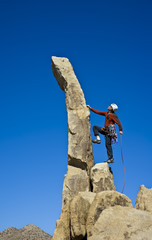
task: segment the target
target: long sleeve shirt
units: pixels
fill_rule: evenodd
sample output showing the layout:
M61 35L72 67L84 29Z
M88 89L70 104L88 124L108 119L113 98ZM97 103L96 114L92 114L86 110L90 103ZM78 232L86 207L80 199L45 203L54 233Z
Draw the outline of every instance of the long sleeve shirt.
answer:
M104 125L106 129L110 124L114 124L116 123L118 125L119 129L119 131L122 131L122 125L118 117L115 113L109 113L105 111L99 111L92 108L90 108L91 111L95 113L100 115L105 116L105 125Z

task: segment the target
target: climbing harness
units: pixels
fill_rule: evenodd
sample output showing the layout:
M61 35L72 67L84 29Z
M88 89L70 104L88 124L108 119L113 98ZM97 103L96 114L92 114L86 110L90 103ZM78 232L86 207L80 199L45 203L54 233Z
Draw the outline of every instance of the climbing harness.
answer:
M110 124L108 127L108 134L111 138L111 143L113 144L118 143L118 137L116 131L115 125L114 124Z
M114 124L110 124L108 127L108 135L112 137L114 137L116 135L116 131L115 126Z

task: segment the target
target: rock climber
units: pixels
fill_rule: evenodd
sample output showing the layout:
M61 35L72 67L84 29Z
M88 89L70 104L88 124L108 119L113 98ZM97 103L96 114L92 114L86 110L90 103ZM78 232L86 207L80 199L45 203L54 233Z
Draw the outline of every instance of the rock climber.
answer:
M107 151L108 158L109 159L104 162L110 163L114 163L112 147L112 139L113 139L118 136L116 136L115 123L118 125L120 134L123 134L122 127L122 125L118 117L115 112L118 110L118 106L117 105L113 103L114 104L109 105L107 109L109 111L99 111L92 108L88 105L87 106L91 111L95 113L100 115L105 116L105 123L104 127L94 126L93 125L93 130L94 134L96 137L96 139L93 139L92 142L95 143L100 144L101 142L99 134L100 133L104 135L105 135L105 143Z

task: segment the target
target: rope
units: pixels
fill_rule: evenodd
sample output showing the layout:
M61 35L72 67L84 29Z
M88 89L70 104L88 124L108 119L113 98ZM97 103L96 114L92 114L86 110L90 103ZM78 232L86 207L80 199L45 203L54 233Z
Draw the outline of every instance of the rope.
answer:
M124 172L124 183L123 188L121 193L125 192L124 191L126 180L126 174L124 162L122 148L122 134L120 134L120 138L121 148L121 155L122 161ZM114 132L118 132L120 131L116 131Z
M121 193L123 193L126 181L126 174L124 162L123 158L122 147L122 136L120 133L121 150L121 154L122 160L124 171L124 183L123 188ZM114 240L118 239L118 235L119 237L122 230L123 229L119 226L118 230L119 229L117 236L112 240Z
M122 150L122 135L120 134L121 150L121 156L123 165L124 173L124 183L122 191L123 194L124 190L126 181L126 174L124 162Z

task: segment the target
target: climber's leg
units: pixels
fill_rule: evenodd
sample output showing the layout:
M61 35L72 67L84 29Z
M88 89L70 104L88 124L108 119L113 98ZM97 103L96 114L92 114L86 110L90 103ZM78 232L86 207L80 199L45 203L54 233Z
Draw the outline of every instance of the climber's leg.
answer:
M93 126L93 130L94 134L96 137L96 139L92 140L93 143L97 143L100 144L101 142L100 138L99 133L104 134L104 132L103 132L101 127L97 126Z
M104 134L105 136L105 134L101 127L97 126L93 126L93 131L95 136L99 136L99 133Z
M105 136L105 143L107 150L108 160L112 160L113 158L113 152L111 144L111 138L108 134L106 135Z

